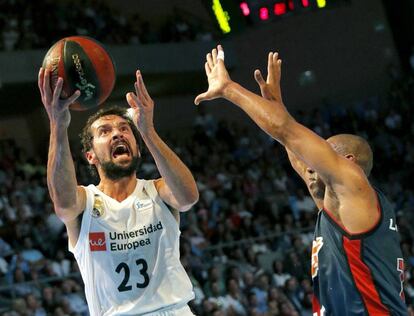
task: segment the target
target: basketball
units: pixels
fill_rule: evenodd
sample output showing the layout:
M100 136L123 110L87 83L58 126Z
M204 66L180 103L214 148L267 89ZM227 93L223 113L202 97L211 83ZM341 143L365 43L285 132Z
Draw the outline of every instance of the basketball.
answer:
M52 90L56 85L58 77L62 77L64 82L60 98L65 99L72 95L76 90L80 90L81 94L77 100L70 107L71 110L81 111L97 107L105 101L113 90L115 82L115 67L112 59L101 43L91 38L82 36L74 36L64 38L55 43L48 51L44 58L42 67L51 71L50 81Z

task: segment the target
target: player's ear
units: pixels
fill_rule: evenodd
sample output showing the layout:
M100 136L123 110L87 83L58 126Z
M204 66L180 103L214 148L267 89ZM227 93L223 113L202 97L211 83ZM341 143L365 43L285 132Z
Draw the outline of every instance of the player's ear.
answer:
M345 158L354 162L356 162L356 158L354 154L348 154L344 156L346 157Z
M96 155L92 149L84 153L86 159L90 165L94 165L98 161L96 157Z

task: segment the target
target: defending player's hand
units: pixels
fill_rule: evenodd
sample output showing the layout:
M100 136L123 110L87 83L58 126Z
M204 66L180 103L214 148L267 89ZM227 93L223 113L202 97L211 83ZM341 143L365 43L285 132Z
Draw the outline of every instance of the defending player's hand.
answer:
M63 79L59 77L53 92L50 83L50 71L43 68L40 68L38 76L38 86L40 91L41 97L42 102L45 108L48 115L50 121L56 123L60 126L68 126L70 122L70 117L69 106L80 96L80 92L78 89L73 95L66 99L61 99L60 96L62 91L63 83Z
M262 96L267 99L273 101L282 102L282 98L280 86L281 70L282 60L278 58L278 53L270 52L268 56L267 77L266 81L264 80L260 70L256 69L254 73L254 77L260 88Z
M232 82L227 71L224 64L224 52L222 47L218 44L217 49L215 47L210 54L209 52L206 57L205 70L208 80L209 86L207 91L198 95L193 102L197 105L202 101L215 99L223 96L225 88Z
M154 102L149 95L144 83L140 70L136 71L135 93L131 92L127 93L126 97L127 101L130 106L132 110L133 116L133 120L141 134L145 134L154 128L153 121Z

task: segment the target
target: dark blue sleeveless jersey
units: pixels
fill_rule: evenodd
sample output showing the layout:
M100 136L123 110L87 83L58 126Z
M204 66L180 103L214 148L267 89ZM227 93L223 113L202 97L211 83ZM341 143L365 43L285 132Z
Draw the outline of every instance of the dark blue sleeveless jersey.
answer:
M407 315L407 309L404 299L403 289L404 269L404 263L400 246L400 240L394 212L390 204L381 192L377 192L379 204L380 219L372 230L357 235L353 235L347 232L345 228L335 221L326 210L321 210L318 215L312 250L312 275L314 292L313 305L313 316L332 315L339 316L356 315Z

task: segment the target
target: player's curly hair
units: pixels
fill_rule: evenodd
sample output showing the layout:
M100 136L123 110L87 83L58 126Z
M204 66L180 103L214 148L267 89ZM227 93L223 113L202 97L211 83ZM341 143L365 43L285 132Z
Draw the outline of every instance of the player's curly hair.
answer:
M132 131L136 141L139 150L141 147L141 139L140 134L136 126L128 115L126 110L128 109L117 106L112 106L108 108L103 108L99 110L94 114L89 117L82 131L79 135L81 140L82 147L82 151L85 155L85 153L92 149L93 137L91 129L92 124L97 120L102 117L110 115L115 115L125 119L128 123ZM97 174L95 166L90 166L92 175L96 176Z

